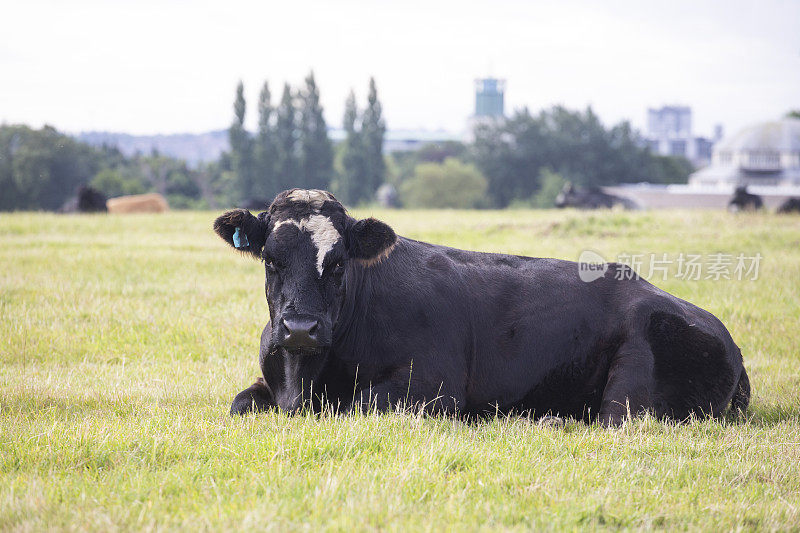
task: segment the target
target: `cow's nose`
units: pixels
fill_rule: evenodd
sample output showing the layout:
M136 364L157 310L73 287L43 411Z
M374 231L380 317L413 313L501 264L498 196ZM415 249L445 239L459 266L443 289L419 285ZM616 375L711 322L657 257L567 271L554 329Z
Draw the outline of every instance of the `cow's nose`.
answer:
M319 321L315 319L294 317L296 318L281 318L281 339L280 344L287 349L314 348L319 347Z

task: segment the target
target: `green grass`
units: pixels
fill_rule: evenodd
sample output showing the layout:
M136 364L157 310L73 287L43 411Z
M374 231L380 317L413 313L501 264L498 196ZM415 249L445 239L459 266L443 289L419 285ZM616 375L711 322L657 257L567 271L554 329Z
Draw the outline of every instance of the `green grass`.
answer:
M656 281L658 285L713 312L723 320L742 349L754 392L747 422L707 421L678 425L643 418L613 430L570 421L563 430L543 428L524 418L502 418L474 424L404 413L360 416L287 417L276 412L232 419L226 414L232 397L256 378L258 338L267 316L261 264L236 255L210 232L214 213L114 216L0 215L0 529L186 530L515 529L651 528L799 530L800 521L800 217L716 212L427 212L373 211L405 236L463 248L574 259L587 247L611 259L620 253L762 253L758 281Z

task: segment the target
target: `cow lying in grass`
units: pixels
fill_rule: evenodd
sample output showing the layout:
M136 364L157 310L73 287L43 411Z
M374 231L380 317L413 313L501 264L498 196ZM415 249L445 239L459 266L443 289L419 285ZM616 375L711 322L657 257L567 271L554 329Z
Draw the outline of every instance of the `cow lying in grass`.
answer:
M790 197L785 200L779 207L777 210L777 213L782 214L796 213L800 213L800 198L796 197Z
M161 194L155 193L145 193L147 194L132 195L110 198L107 203L109 213L116 214L139 213L160 213L169 211L169 206L167 200Z
M103 193L93 187L85 185L81 185L77 190L76 195L65 202L58 212L63 213L92 213L107 212L107 198Z
M375 219L354 220L330 193L314 190L291 190L279 194L267 211L255 216L245 209L231 210L214 221L215 232L233 247L264 261L270 321L261 334L260 365L264 377L236 396L230 411L234 414L277 407L292 413L304 405L312 407L391 409L398 404L421 406L428 412L473 415L498 412L511 413L555 414L614 425L643 411L674 419L721 414L729 407L743 411L749 403L749 385L740 350L717 317L638 278L617 280L611 271L591 282L580 281L576 262L464 251L396 236L391 227Z
M607 193L598 187L576 187L570 183L566 183L555 199L555 207L562 208L566 208L570 207L582 209L595 209L621 207L625 209L639 209L640 207L634 201Z
M728 210L732 212L747 211L757 211L763 207L763 199L758 195L749 193L746 186L740 186L735 189L735 191L728 204Z

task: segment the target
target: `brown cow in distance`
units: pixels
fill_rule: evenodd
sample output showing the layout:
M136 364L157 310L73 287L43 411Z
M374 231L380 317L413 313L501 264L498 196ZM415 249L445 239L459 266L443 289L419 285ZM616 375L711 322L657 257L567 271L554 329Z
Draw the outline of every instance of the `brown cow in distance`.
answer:
M148 194L133 195L110 198L107 202L108 212L114 214L137 213L159 213L169 211L169 206L167 201L162 194L154 193L146 193Z

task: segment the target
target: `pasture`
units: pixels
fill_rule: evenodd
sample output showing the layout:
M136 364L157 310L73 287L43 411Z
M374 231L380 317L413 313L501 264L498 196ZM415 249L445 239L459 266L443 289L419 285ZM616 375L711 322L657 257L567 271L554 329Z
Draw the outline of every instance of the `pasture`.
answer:
M259 334L267 319L262 265L233 252L211 232L213 212L178 212L160 215L101 215L1 214L0 224L0 530L186 530L519 529L631 528L785 530L800 526L800 217L721 212L393 211L372 210L355 216L373 215L391 224L399 235L462 248L576 260L588 248L609 259L625 254L762 254L757 280L681 280L673 263L667 280L655 279L657 285L712 312L725 323L742 350L754 393L746 419L669 424L646 418L613 430L570 421L564 429L541 428L526 418L497 418L474 424L407 413L355 416L262 414L232 419L227 413L232 397L256 378Z

